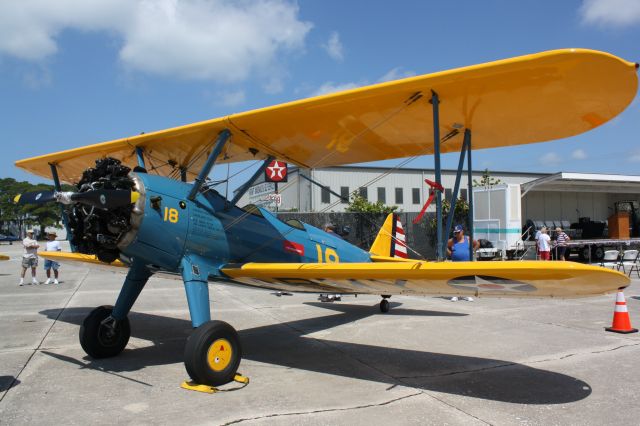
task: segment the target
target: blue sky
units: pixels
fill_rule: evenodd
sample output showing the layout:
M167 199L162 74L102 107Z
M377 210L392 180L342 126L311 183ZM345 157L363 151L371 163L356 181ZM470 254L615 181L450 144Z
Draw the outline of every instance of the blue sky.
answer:
M42 181L12 166L18 159L180 125L332 91L557 48L580 47L607 51L630 61L640 62L640 0L542 0L526 2L508 0L402 1L264 0L260 1L184 0L0 0L0 145L4 153L0 159L1 177ZM473 155L476 169L548 172L565 171L640 174L640 103L637 99L616 119L588 133L561 141L508 148L478 151ZM408 167L433 167L432 156L411 161ZM458 155L444 155L443 167L455 167ZM241 185L242 175L231 186ZM246 165L231 166L233 172ZM400 160L383 163L391 166ZM226 165L216 173L226 172Z

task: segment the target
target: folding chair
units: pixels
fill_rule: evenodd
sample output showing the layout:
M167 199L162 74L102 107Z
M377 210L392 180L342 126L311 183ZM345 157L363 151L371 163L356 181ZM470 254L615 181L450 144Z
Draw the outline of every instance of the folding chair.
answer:
M640 253L638 250L626 250L623 254L618 265L618 271L622 267L624 273L626 273L626 267L630 267L628 275L630 276L632 271L635 269L640 279L640 271L638 268L638 257Z
M619 264L619 250L609 250L605 251L604 256L602 260L599 264L599 266L600 266L613 269L617 267Z
M571 239L575 239L576 237L576 233L577 233L576 229L571 229L571 224L568 220L564 220L562 221L561 222L561 226L563 230Z

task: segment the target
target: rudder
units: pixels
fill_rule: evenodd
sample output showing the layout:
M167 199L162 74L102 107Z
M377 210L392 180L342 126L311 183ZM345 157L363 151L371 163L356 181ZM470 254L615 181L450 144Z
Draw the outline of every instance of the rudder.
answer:
M407 251L406 238L402 224L397 213L390 213L387 217L370 249L370 253L376 255L390 257L407 258Z

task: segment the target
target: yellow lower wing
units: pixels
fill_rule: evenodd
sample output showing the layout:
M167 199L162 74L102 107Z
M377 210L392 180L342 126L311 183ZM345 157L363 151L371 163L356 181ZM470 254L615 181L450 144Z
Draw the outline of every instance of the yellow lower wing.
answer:
M630 279L624 274L604 268L570 262L540 262L532 261L510 262L430 262L415 261L409 262L344 263L338 264L277 264L251 263L223 268L223 273L235 281L253 286L292 291L374 294L467 295L501 297L507 296L520 297L583 297L611 293L630 284Z
M90 255L77 253L61 252L48 252L39 252L38 255L46 259L61 263L81 263L103 268L111 269L118 268L127 268L129 267L118 259L111 263L105 263L97 259L96 255Z
M540 262L532 261L510 262L457 262L385 261L381 257L374 263L308 264L290 263L251 263L235 266L231 265L222 269L223 273L236 282L252 286L288 291L307 292L326 292L399 295L467 295L501 297L584 297L611 293L630 284L630 279L622 273L604 268L571 262ZM95 256L76 253L56 252L40 252L43 258L63 263L82 263L93 268L126 271L127 265L118 260L108 264L99 261Z

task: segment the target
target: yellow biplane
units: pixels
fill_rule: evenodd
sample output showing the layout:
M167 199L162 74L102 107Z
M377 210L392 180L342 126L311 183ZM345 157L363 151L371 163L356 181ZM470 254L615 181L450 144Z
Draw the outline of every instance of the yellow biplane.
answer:
M53 177L57 191L16 196L18 203L62 202L74 253L42 253L49 259L98 263L127 268L127 277L114 307L98 307L85 318L80 335L81 346L94 358L115 356L123 350L129 339L128 313L150 276L158 271L179 274L184 282L194 330L185 347L185 367L196 383L218 385L233 379L241 359L241 345L236 331L227 323L210 320L208 281L229 282L287 291L382 294L381 311L389 310L388 296L402 294L537 297L577 297L610 293L629 284L627 276L607 269L569 262L428 262L394 257L405 244L392 217L388 218L370 251L365 251L318 229L297 221L282 222L266 210L253 206L239 207L235 204L274 158L308 168L434 154L438 182L441 153L460 152L460 164L453 198L457 198L465 157L470 177L472 150L541 142L578 135L601 125L619 115L636 96L638 65L599 51L567 48L404 79L289 103L18 161L15 165L36 175ZM265 162L230 201L207 185L206 179L215 163L235 162L257 159ZM442 259L444 237L452 225L441 222L441 194L435 198L438 215L438 256ZM77 192L60 192L61 181L77 185Z

